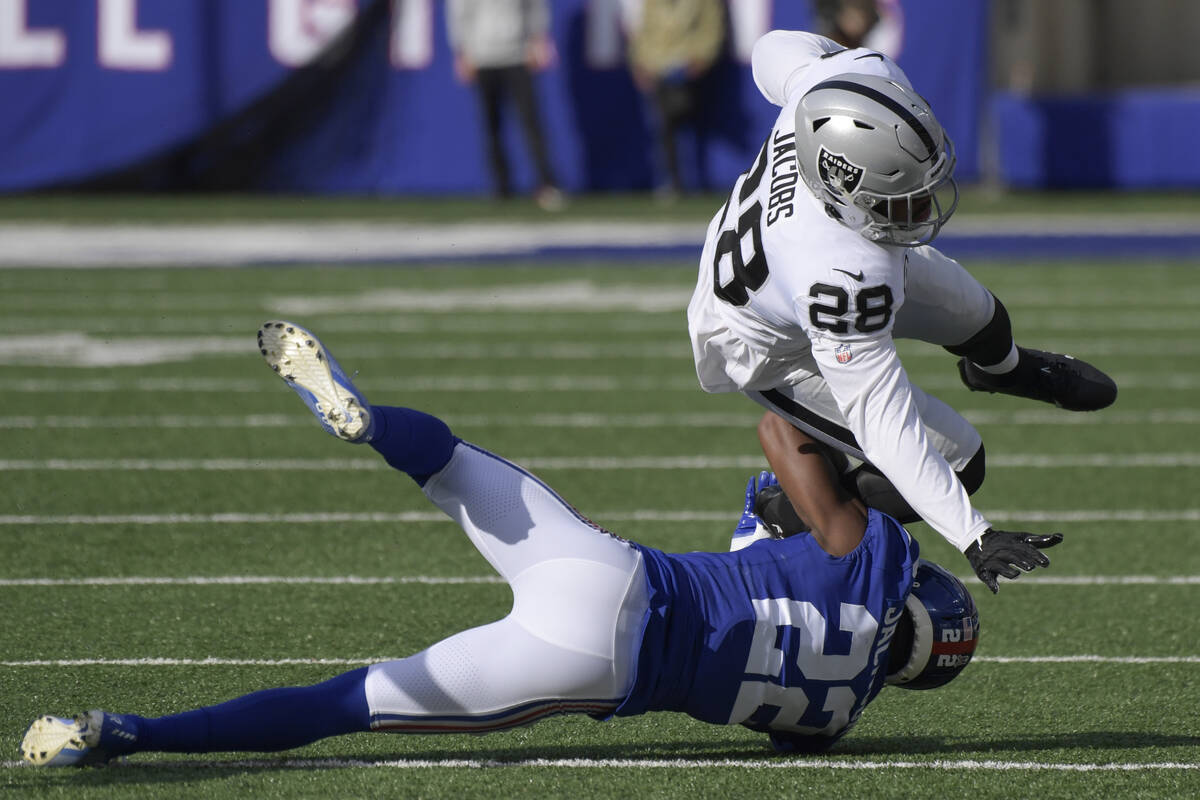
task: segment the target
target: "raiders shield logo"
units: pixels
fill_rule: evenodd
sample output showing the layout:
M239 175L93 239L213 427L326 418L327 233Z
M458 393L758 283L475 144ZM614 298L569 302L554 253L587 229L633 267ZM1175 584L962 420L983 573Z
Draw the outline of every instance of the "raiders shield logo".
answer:
M820 147L818 154L818 174L825 186L836 195L848 195L853 194L860 184L864 169L846 159L843 155L830 153L825 147Z

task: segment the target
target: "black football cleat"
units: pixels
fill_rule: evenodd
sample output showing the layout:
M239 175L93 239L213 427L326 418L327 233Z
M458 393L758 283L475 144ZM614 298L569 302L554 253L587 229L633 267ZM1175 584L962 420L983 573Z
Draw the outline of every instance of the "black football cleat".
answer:
M798 515L782 488L776 484L767 487L758 492L754 506L754 512L775 538L782 538L810 530L810 526Z
M1016 369L1004 375L995 375L982 370L963 357L957 363L963 383L971 390L1006 394L1046 402L1071 411L1096 411L1112 405L1117 395L1117 386L1109 376L1086 362L1069 356L1018 347L1020 358Z

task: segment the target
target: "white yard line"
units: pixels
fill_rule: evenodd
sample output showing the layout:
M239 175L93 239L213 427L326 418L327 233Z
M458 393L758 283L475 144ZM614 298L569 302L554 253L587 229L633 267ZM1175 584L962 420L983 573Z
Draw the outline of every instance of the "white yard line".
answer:
M1064 655L1062 656L1025 656L1021 657L983 656L976 657L971 660L987 663L1006 664L1029 664L1052 663L1066 664L1087 663L1134 665L1169 664L1185 664L1200 663L1200 656L1113 656L1091 655Z
M648 413L638 414L575 413L537 413L526 415L482 414L450 414L445 417L450 425L492 428L527 427L539 428L612 429L679 427L692 428L743 428L756 424L760 414ZM0 416L0 429L108 429L133 428L145 430L161 429L228 428L240 429L275 428L311 428L314 424L310 415L253 414L244 416L224 415L44 416ZM1173 425L1200 424L1200 410L1163 408L1128 412L1116 411L1088 414L1071 414L1053 410L998 412L967 408L959 412L974 425L1021 426Z
M879 772L898 770L1020 772L1037 771L1066 772L1148 772L1200 770L1200 763L1186 762L1053 762L961 759L901 760L882 759L878 760L816 758L728 759L610 759L601 758L492 760L488 759L407 759L377 760L336 758L302 759L283 758L279 759L246 758L240 759L131 762L116 768L122 770L238 769L291 770L376 769L429 769L433 768L484 769L512 769L529 768L661 770L666 769L733 769L807 771L834 770ZM3 761L0 765L5 768L32 768L27 763L18 761Z
M455 335L570 334L589 335L597 330L613 334L652 333L678 337L682 330L678 314L684 309L682 304L677 308L620 315L600 321L590 318L581 321L578 311L610 312L603 308L586 307L538 310L536 314L520 309L479 309L469 316L459 313L461 309L410 307L398 312L394 310L365 311L359 308L353 316L304 317L326 337L332 334L435 333ZM1200 330L1200 315L1189 309L1167 310L1151 307L1130 311L1128 302L1116 310L1103 312L1092 309L1077 311L1062 310L1038 320L1025 320L1017 327L1021 338L1030 340L1044 331L1076 333L1093 330L1104 335L1114 330L1151 332ZM247 316L192 312L185 316L161 315L136 316L134 308L128 313L97 316L70 315L71 329L98 335L143 336L167 334L194 334L197 330L232 333L247 329ZM0 319L0 333L27 335L34 332L57 333L63 329L63 317L50 314L4 314ZM1062 308L1073 308L1068 298L1063 299ZM245 300L229 296L229 302Z
M278 666L311 665L356 666L401 658L399 655L358 658L307 658L247 659L214 657L196 658L151 657L115 659L37 659L0 661L0 667L16 668L110 666L122 667L169 666L193 667L202 666ZM1082 655L998 657L975 656L973 662L1001 664L1038 664L1049 663L1074 664L1152 665L1159 664L1187 664L1200 663L1200 656L1107 656L1095 654Z
M229 575L225 576L145 576L58 578L0 578L0 588L31 587L154 586L251 586L274 585L346 585L350 586L504 584L504 579L493 575L467 576L429 576L423 575L391 576L277 576ZM1047 576L1032 574L1021 578L1021 585L1060 586L1148 586L1187 586L1200 585L1200 575L1161 576L1149 575L1109 575ZM978 583L976 576L959 575L960 580Z
M678 427L695 428L751 428L757 421L760 414L621 414L587 413L555 414L547 413L526 415L480 414L468 415L449 414L444 417L450 425L496 428L512 427L601 429ZM22 416L0 417L0 429L72 428L79 429L135 428L147 430L158 428L276 428L283 427L314 428L312 415L265 414L240 416L188 416L176 415L105 417L83 416ZM1195 412L1196 422L1200 423L1200 412Z
M354 586L419 584L424 585L502 584L505 580L498 576L393 576L375 577L353 576L256 576L237 575L229 576L139 577L41 578L24 578L0 579L0 587L129 586L246 586L273 585L350 585Z
M518 393L567 392L686 392L699 394L700 390L694 377L652 377L605 374L566 374L559 372L554 375L487 376L460 374L428 375L419 374L391 377L363 374L360 385L374 397L379 393L396 393L401 397L413 393L444 392L495 392ZM260 393L274 386L269 376L263 379L220 379L177 376L148 378L0 378L0 391L7 393L86 394L127 392L182 393ZM1122 389L1185 390L1200 388L1200 374L1158 373L1116 374L1115 379ZM954 373L920 377L915 383L928 390L962 388L961 380ZM1116 411L1105 411L1094 414L1076 414L1034 407L1017 413L1056 414L1063 420L1101 419Z
M506 393L672 391L700 392L694 377L674 378L609 375L559 375L480 376L476 375L411 375L395 378L364 376L360 385L374 395L378 392L414 393L437 392L502 392ZM276 380L268 376L264 379L244 380L177 377L117 379L102 378L60 379L0 379L0 391L24 393L105 393L128 392L195 393L258 393L277 387Z
M1183 452L1179 453L1102 453L1057 455L1035 454L1003 454L987 457L988 468L1052 468L1077 467L1112 468L1126 469L1131 468L1187 467L1200 466L1200 452Z
M180 459L127 458L121 459L64 459L0 459L0 472L71 471L128 472L151 471L171 472L190 471L202 472L211 471L370 471L391 469L380 460L339 458L319 459L238 459L234 458ZM531 470L606 471L640 470L659 471L765 468L766 462L761 455L727 456L704 455L698 456L567 457L519 456L511 460ZM1177 453L1104 453L1059 455L1041 454L1014 454L989 456L987 465L991 468L1055 469L1069 467L1110 468L1141 468L1200 467L1200 452L1181 452Z
M0 334L0 364L75 367L127 366L186 362L198 359L227 359L248 357L256 351L250 336L136 336L118 337L67 330L32 334ZM397 343L357 344L337 347L338 360L367 370L372 361L427 361L450 362L465 360L502 361L561 361L582 362L600 360L639 361L652 360L691 363L691 352L685 336L674 337L651 336L635 341L598 342L594 340L568 341L556 336L533 342L509 340L505 337L492 337L491 341L453 342L413 342L409 338ZM1094 358L1107 356L1178 357L1200 355L1200 342L1191 337L1159 338L1106 338L1094 337L1038 341L1040 348ZM905 363L934 359L949 364L951 359L941 348L913 347L902 354Z
M364 524L452 523L444 514L434 511L387 512L383 511L312 511L308 512L276 513L223 512L204 514L49 514L0 515L0 526L130 526L222 525L243 524ZM1200 522L1200 508L1185 509L1139 509L989 510L985 515L994 522L1094 523L1133 522ZM702 522L726 522L736 524L737 512L725 511L641 509L613 511L589 512L589 517L607 524L618 522L693 523Z
M0 667L68 667L91 666L277 666L310 665L355 666L400 658L381 656L362 658L289 658L267 659L245 659L210 657L197 659L189 658L154 657L115 659L40 659L0 661Z

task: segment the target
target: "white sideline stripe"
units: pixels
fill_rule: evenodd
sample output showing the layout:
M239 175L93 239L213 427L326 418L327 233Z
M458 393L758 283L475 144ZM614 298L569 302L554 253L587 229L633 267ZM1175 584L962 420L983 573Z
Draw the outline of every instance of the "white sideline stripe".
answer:
M0 472L54 471L260 471L264 470L313 471L382 470L391 468L382 462L370 459L46 459L42 460L9 459L0 461ZM531 470L666 470L757 469L766 468L762 455L740 456L614 457L516 457L511 460ZM1200 452L1179 453L1109 453L1066 455L1033 454L1021 455L1000 455L989 458L989 468L1060 468L1064 467L1129 468L1200 467Z
M322 512L268 513L229 512L205 514L120 514L98 515L0 515L0 525L92 525L279 524L419 523L452 523L443 513L430 511L383 512ZM1200 522L1200 509L1155 510L1147 509L1092 510L999 510L986 512L986 517L995 522L1172 522ZM646 509L590 513L590 518L605 522L654 522L675 523L720 522L736 523L736 512L692 510L670 511Z
M96 586L228 586L255 585L412 585L504 584L504 580L498 576L266 576L235 575L231 576L147 576L60 578L14 578L0 579L0 587L73 587ZM1021 585L1071 586L1126 585L1185 586L1200 585L1200 575L1170 576L1136 575L1046 576L1038 575L1023 576ZM959 575L959 579L968 582L981 583L976 576Z
M478 221L454 223L415 223L363 221L302 221L173 223L154 225L130 222L107 224L34 221L0 223L5 248L0 253L0 265L17 268L46 267L92 268L109 266L178 268L266 263L338 263L350 260L396 261L447 258L466 261L483 256L524 257L546 247L675 247L698 252L705 236L705 223L620 220L582 220L550 222ZM1017 216L1007 220L1001 231L992 221L956 217L954 229L941 234L948 241L978 233L1016 238L1033 234L1052 236L1086 235L1091 237L1165 235L1185 235L1194 231L1194 221L1183 215L1132 215L1100 214L1085 218L1074 216ZM337 304L297 297L290 305L313 313ZM342 302L353 310L358 307L352 298Z
M546 247L647 247L668 245L695 248L697 255L704 240L705 223L608 220L580 221L544 224L508 221L437 224L324 221L179 224L148 225L129 222L108 225L35 222L0 224L5 247L0 253L0 266L21 268L40 267L94 268L111 266L183 268L268 263L342 263L346 261L390 261L444 258L467 261L477 257L507 255L519 259ZM278 305L300 314L358 308L358 294L345 298L279 298ZM465 306L476 297L468 289L431 292L391 290L374 307L404 307L394 294L407 299L424 297L430 306L440 293ZM686 304L687 289L679 292ZM1168 232L1177 229L1168 223Z
M41 659L0 661L0 667L20 667L147 666L282 666L305 665L357 666L398 659L398 656L382 657L372 658L307 658L245 659L210 657L198 659L190 658L153 657L121 659ZM1074 663L1136 665L1200 663L1200 656L1164 656L1158 657L1086 655L997 657L977 656L972 661L1000 664Z
M493 376L465 375L413 375L401 378L363 377L362 386L371 396L378 392L415 393L466 391L528 393L553 392L589 392L676 391L699 392L699 387L694 377L654 377L611 375L573 375L560 373L555 375ZM263 380L166 377L132 379L94 378L67 379L39 378L0 378L0 391L23 393L88 393L144 392L183 393L259 393L274 385L269 377ZM1121 389L1149 388L1158 391L1200 389L1200 375L1171 373L1130 373L1113 376ZM959 389L963 387L957 375L945 374L925 377L915 381L925 389ZM1098 419L1111 412L1083 415L1058 412L1063 420Z
M574 413L568 414L493 415L447 415L446 420L452 426L493 428L517 427L603 429L680 427L695 428L740 428L756 424L759 414L624 414ZM241 416L214 415L202 416L165 415L151 416L22 416L0 417L0 429L101 429L124 428L153 429L238 428L306 428L315 425L310 415L257 414ZM1200 424L1200 409L1148 409L1144 411L1083 414L1069 414L1059 411L1037 411L997 412L967 409L960 412L973 425L1034 426L1143 425L1152 424Z
M1050 762L957 759L937 759L926 761L898 760L873 761L797 758L749 759L525 759L506 761L483 759L401 759L381 761L337 758L313 759L259 759L236 760L168 761L124 764L119 769L158 770L234 768L312 770L373 768L378 769L415 769L448 768L474 769L519 768L620 769L695 769L699 768L809 771L822 770L874 771L899 770L975 771L1134 772L1179 770L1188 771L1200 769L1200 763L1182 762ZM23 761L0 762L4 768L35 768Z

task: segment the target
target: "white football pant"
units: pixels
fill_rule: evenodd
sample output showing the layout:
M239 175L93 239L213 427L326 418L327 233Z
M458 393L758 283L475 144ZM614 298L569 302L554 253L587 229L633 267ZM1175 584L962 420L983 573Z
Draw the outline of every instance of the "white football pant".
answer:
M647 598L642 555L628 543L592 525L539 480L504 459L467 443L459 443L446 467L427 481L424 491L431 501L462 526L478 550L513 589L513 611L497 622L457 633L410 657L371 666L365 682L373 729L415 733L484 732L527 724L556 713L583 712L606 716L620 704L631 688Z
M914 339L941 346L959 345L971 338L989 323L995 310L995 299L988 289L957 263L930 248L923 250L923 257L910 258L906 263L904 303L897 313L893 334L895 339ZM861 450L848 442L853 436L814 360L810 356L797 365L794 384L778 386L773 392L745 391L746 395L819 440L858 459L864 459ZM932 444L956 471L962 470L982 446L982 438L973 426L949 405L911 384L913 398Z

